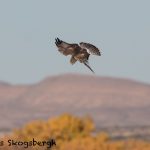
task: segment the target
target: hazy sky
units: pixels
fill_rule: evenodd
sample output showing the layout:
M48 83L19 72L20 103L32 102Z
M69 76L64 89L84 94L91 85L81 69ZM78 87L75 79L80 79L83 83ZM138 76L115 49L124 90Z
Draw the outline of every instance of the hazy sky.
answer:
M70 57L66 57L57 52L57 49L54 43L55 36L63 40L71 43L83 41L95 44L97 47L102 48L102 57L92 56L90 59L90 65L96 73L96 75L129 78L150 83L150 0L70 0L21 0L1 0L0 3L0 80L15 83L34 83L48 76L52 75L68 73L82 73L91 75L92 73L83 65L79 63L72 66L69 62Z

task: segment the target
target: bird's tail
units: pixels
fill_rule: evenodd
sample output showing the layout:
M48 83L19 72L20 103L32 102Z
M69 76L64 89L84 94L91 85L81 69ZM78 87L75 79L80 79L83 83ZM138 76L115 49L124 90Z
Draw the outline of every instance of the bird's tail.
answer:
M88 64L89 63L84 62L84 65L90 69L93 73L95 73L92 69Z

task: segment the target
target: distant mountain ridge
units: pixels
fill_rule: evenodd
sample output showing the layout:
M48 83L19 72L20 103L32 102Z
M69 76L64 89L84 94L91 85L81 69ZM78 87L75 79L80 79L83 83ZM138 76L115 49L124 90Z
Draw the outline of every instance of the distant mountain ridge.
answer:
M99 126L133 126L150 125L150 121L149 117L150 113L150 85L126 79L121 79L106 77L89 76L85 75L69 74L64 74L66 75L61 75L49 77L36 84L30 85L11 85L3 86L6 84L0 81L0 120L1 118L0 126L0 130L9 130L13 128L18 127L31 120L36 119L46 119L52 116L67 112L78 115L89 115L93 117L98 127Z
M0 86L9 86L12 85L6 82L0 81Z

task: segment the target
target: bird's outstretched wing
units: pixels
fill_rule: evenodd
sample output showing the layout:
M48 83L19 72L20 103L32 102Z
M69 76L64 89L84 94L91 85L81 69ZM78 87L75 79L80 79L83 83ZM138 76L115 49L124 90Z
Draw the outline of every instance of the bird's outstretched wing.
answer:
M90 69L93 73L95 73L92 69L88 64L89 63L84 62L84 65Z
M101 56L101 53L99 49L95 46L89 43L87 43L81 42L80 45L81 48L85 49L90 53L94 55L98 55Z
M70 44L63 41L58 38L56 38L55 41L55 43L58 48L59 52L60 52L66 56L68 55L72 55L74 53L74 49L73 44Z

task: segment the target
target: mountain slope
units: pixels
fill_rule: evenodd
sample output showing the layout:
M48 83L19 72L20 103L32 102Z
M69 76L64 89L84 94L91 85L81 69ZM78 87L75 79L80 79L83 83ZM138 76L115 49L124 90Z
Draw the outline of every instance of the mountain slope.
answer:
M125 126L134 125L138 126L145 125L150 125L149 115L150 113L150 85L144 84L130 80L104 77L89 76L68 74L69 75L64 75L49 77L39 83L33 85L23 86L16 86L10 85L4 86L0 86L0 120L1 118L0 127L1 130L5 129L8 130L15 127L18 127L28 121L35 119L45 119L51 116L58 115L65 112L69 112L78 115L85 115L87 114L93 117L95 122L96 122L97 126Z

